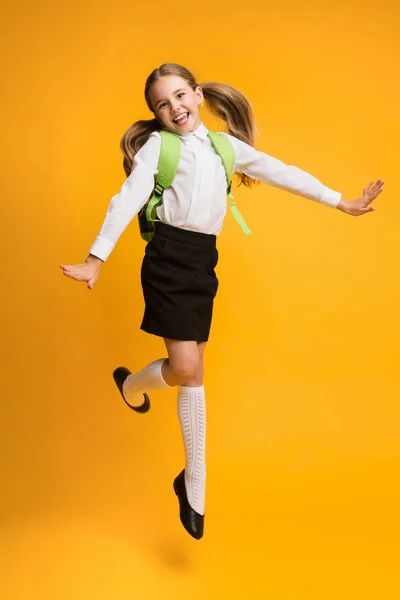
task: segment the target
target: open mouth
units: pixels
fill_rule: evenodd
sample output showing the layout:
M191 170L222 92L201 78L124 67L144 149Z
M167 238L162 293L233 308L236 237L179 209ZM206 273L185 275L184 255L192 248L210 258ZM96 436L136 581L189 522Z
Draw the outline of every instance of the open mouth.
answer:
M181 113L179 116L174 119L173 118L173 122L179 126L182 126L186 124L188 120L189 116L189 112L184 112L186 113Z

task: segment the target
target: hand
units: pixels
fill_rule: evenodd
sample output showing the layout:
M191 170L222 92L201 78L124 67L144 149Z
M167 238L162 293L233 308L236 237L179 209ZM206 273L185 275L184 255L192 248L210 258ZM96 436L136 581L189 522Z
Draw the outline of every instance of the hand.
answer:
M384 181L379 179L375 183L372 181L364 188L363 195L354 201L350 201L343 199L341 199L337 208L353 216L359 216L369 212L376 211L375 207L370 205L371 203L383 190Z
M95 257L89 257L85 263L76 265L60 265L60 267L63 271L64 275L69 277L78 281L86 281L89 289L92 290L97 280L99 275L100 267L103 261ZM96 258L96 260L92 259Z

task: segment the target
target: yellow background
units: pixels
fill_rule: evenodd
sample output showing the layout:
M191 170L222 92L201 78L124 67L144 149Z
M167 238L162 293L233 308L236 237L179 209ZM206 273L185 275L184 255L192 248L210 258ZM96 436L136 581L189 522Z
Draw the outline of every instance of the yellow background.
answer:
M6 600L86 600L242 598L281 600L393 599L399 596L399 334L399 118L400 10L398 1L256 2L135 3L122 0L111 2L25 2L5 5L2 36L2 168L2 460L0 595ZM257 148L306 170L350 200L358 197L367 183L382 177L386 183L375 213L357 219L269 186L236 190L237 205L255 233L246 239L229 213L220 239L219 288L210 343L206 351L206 384L208 419L207 462L208 469L205 537L198 543L180 525L172 481L183 465L183 449L176 412L175 391L152 394L152 411L140 416L126 409L115 387L111 371L120 364L135 370L164 355L163 342L139 330L143 308L139 274L143 250L135 219L118 242L93 291L63 276L59 263L82 263L101 225L109 201L125 180L118 140L134 120L150 117L143 98L144 81L152 69L164 62L180 62L192 70L199 80L224 81L241 89L251 100L258 122ZM205 124L215 124L204 111Z

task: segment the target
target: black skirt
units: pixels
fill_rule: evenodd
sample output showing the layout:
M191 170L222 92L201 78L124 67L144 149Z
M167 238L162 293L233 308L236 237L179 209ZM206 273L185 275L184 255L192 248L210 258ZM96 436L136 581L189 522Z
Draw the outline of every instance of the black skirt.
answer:
M218 280L214 270L218 262L218 252L216 246L216 236L185 230L157 222L155 237L147 244L141 270L141 279L145 304L145 310L141 329L148 333L170 339L190 341L208 341L211 324L214 300L218 287Z

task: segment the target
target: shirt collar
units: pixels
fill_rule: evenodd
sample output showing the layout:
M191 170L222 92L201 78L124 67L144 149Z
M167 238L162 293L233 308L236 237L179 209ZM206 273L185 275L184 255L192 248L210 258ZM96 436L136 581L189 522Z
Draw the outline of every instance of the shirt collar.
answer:
M205 125L201 122L198 128L192 132L186 134L180 135L178 134L180 138L184 139L188 139L191 136L196 136L203 140L207 138L208 132L208 130Z

